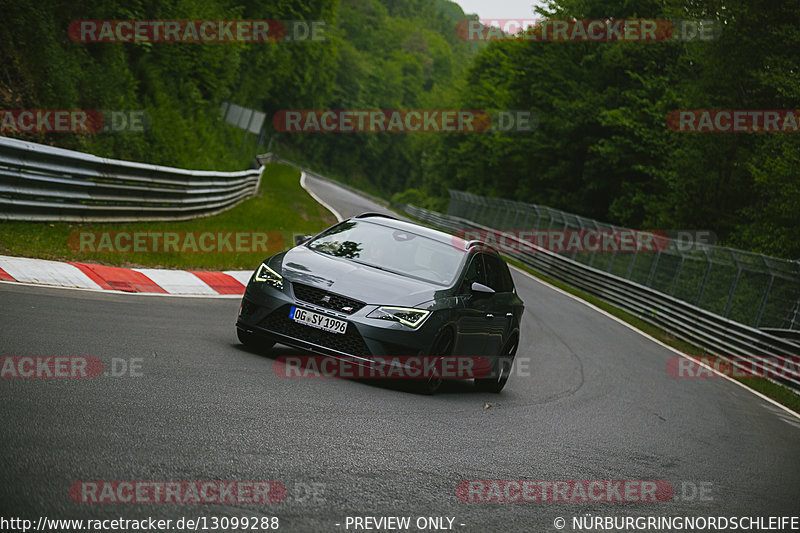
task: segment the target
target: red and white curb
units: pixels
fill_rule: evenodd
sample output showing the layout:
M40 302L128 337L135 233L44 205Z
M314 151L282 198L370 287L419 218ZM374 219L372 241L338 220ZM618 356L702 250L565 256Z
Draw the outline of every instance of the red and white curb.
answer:
M75 262L63 262L7 256L0 256L0 281L102 291L214 297L229 297L242 296L252 271L191 271L139 268L133 269Z
M161 294L181 296L220 297L240 297L243 293L253 271L189 271L162 269L111 267L97 264L73 262L62 262L0 255L0 282L13 282L65 288L132 293ZM333 213L340 222L344 218L332 207L326 203L307 187L305 172L301 172L300 184L313 198Z

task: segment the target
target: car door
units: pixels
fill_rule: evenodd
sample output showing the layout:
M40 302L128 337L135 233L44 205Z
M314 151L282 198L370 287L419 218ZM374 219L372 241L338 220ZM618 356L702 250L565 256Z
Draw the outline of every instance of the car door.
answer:
M485 284L486 280L482 254L474 254L470 259L459 289L459 298L460 302L457 319L458 336L455 348L455 353L463 355L486 356L485 346L488 329L488 321L486 317L488 310L487 296L473 293L470 286L475 282Z
M485 345L486 353L491 356L499 354L507 339L507 335L513 316L510 300L513 296L513 283L508 275L508 270L501 258L494 254L482 253L485 278L487 282L483 283L496 291L485 299L485 316L487 323L487 334Z

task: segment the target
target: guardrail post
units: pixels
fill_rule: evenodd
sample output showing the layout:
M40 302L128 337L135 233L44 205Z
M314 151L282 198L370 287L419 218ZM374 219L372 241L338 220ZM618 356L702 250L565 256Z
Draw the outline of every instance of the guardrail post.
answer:
M546 208L549 219L547 231L550 232L555 221L553 215L552 211L550 208Z
M675 275L674 275L669 294L672 296L674 296L678 280L685 260L683 253L679 249L678 251L681 256L680 262L676 269Z
M707 267L704 274L703 279L701 283L695 303L696 306L700 307L700 303L703 297L704 291L713 263L709 254L707 248L703 247L703 250L706 255L707 263Z
M532 229L529 221L531 212L530 206L526 204L522 206L522 211L524 215L522 223L522 229L526 231Z
M775 274L770 264L767 260L763 254L758 254L770 274L770 278L765 289L758 312L756 318L754 327L758 328L760 324L767 301L775 278Z
M648 287L652 287L652 283L659 260L662 252L659 250L653 263L650 270L646 284Z
M579 235L583 233L584 227L582 217L576 217L579 227ZM572 253L570 257L571 259L576 260L577 255L578 253L578 249L577 249L572 252Z
M536 215L536 221L535 225L533 229L539 230L540 226L541 216L539 212L539 207L536 205L531 204L531 207L534 211Z
M480 204L480 211L475 219L482 223L487 219L489 215L490 205L487 199L481 197Z
M612 252L610 256L606 269L606 272L610 273L616 257L619 252Z
M786 321L788 321L789 325L787 329L793 330L795 325L798 321L798 315L800 312L800 300L798 300L789 314L790 314L792 318L788 320L788 314Z
M597 251L599 252L594 252L590 254L590 257L588 263L589 266L593 266L596 256L601 252ZM598 232L599 233L600 231L600 227L596 220L592 219L589 219L592 223L594 231ZM601 241L602 243L602 238Z
M519 229L517 225L517 221L519 216L518 202L514 202L513 206L514 213L514 215L513 219L511 223L511 227L506 229Z
M503 201L501 210L503 211L504 215L502 224L500 228L503 232L509 229L508 222L509 215L511 214L510 206L510 202Z
M759 308L755 322L754 327L759 328L762 317L765 308L772 285L774 281L775 277L773 273L771 273L770 278L765 289Z
M499 222L499 218L502 211L499 206L496 200L488 200L492 206L494 216L490 225L494 229L498 229L500 225Z
M733 282L723 316L728 319L732 303L733 297L739 282L740 276L742 271L742 267L737 255L732 249L731 254L735 261L737 266L737 272Z
M638 256L638 245L637 247L633 253L627 269L625 279L626 279L630 280L632 275L633 268L636 260Z

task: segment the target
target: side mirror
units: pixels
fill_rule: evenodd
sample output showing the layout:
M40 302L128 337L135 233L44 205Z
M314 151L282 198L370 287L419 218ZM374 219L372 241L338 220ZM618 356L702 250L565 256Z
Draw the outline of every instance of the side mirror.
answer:
M495 293L495 292L492 288L485 285L477 282L473 282L470 288L472 293L478 296L488 296Z
M294 238L294 242L295 246L298 246L306 242L312 238L314 236L310 235L295 235Z

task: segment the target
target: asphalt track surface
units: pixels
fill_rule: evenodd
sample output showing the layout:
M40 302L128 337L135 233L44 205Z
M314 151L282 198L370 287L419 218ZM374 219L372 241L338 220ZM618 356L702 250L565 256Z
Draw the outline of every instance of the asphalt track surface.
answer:
M239 300L113 294L0 284L0 356L93 356L119 371L123 362L138 364L137 375L101 376L94 379L0 379L0 472L0 516L32 518L146 518L278 516L282 531L345 531L346 516L411 516L412 532L417 517L451 517L454 531L555 531L554 519L564 517L570 532L572 516L759 516L800 515L800 420L730 381L719 379L675 379L666 372L667 361L676 354L589 307L515 270L514 281L526 305L516 369L502 394L477 393L469 382L450 382L433 398L412 393L401 383L330 379L284 379L273 373L274 357L302 352L279 346L269 353L240 346L233 330ZM74 503L67 492L72 483L84 480L276 480L286 485L287 499L277 504ZM460 481L484 479L571 480L665 480L676 492L667 502L601 502L465 503L455 495ZM381 208L346 191L310 178L306 184L345 216Z

